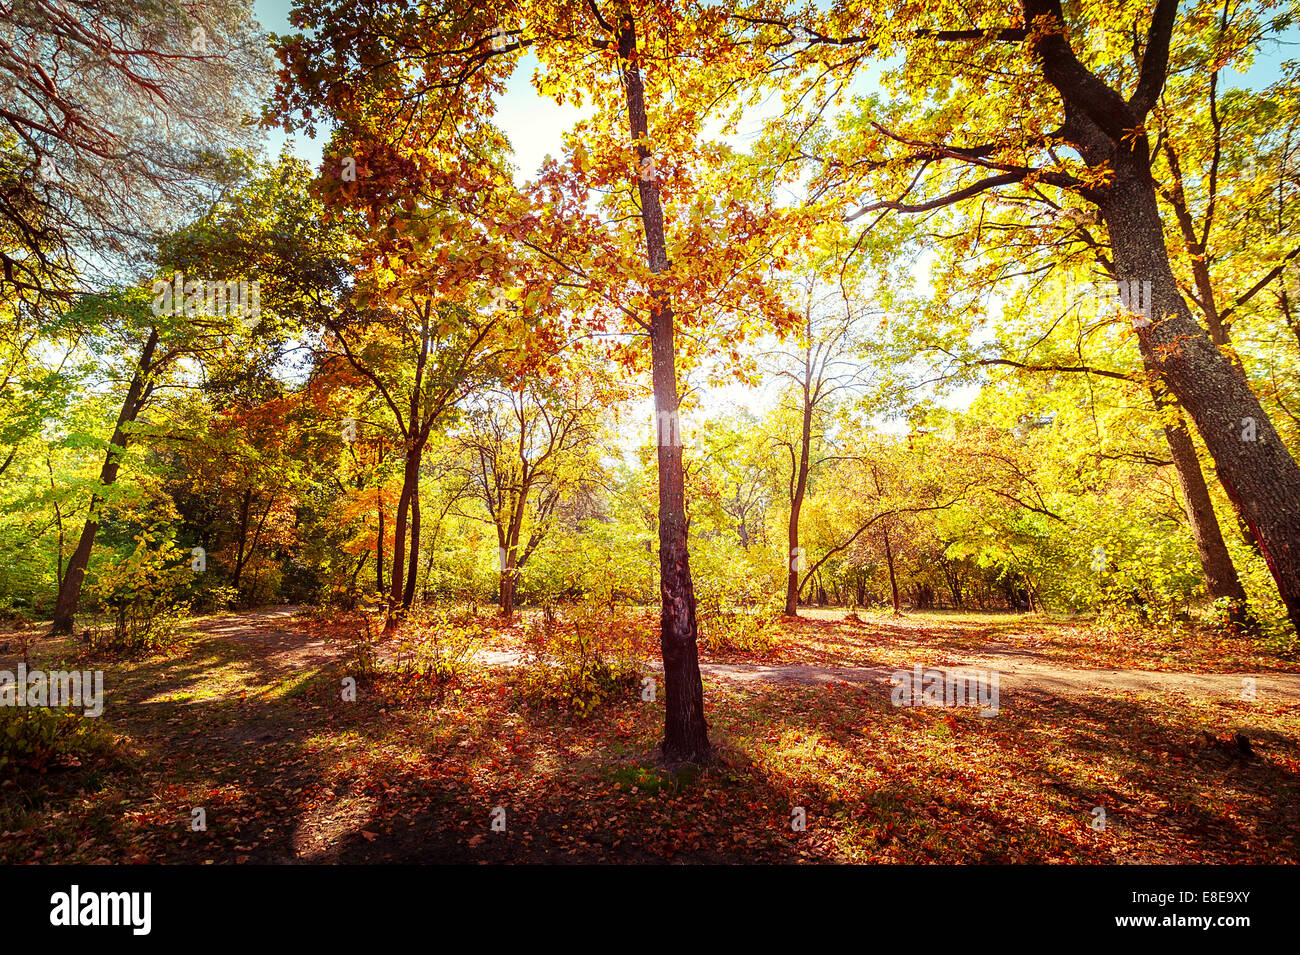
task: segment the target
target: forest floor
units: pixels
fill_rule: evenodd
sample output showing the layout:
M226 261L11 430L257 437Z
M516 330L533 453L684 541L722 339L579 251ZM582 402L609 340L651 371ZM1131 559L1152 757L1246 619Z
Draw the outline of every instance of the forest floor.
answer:
M917 613L895 618L814 609L783 623L763 653L703 654L706 708L718 761L709 767L665 767L656 759L664 708L632 691L603 703L586 720L538 698L523 651L523 627L485 620L479 651L460 679L431 695L382 674L363 683L356 703L341 700L340 681L354 670L347 635L355 623L277 609L193 620L173 650L140 661L96 657L72 639L35 638L28 663L52 669L104 669L108 694L97 746L60 758L42 772L0 775L0 862L683 862L1295 862L1300 831L1300 667L1260 655L1248 643L1201 635L1106 635L1081 622L1054 622L1028 615ZM897 707L891 701L890 673L915 666L998 671L1001 695L996 717L968 707ZM20 634L0 631L0 669L15 669ZM206 830L190 826L196 807L206 813ZM497 809L504 810L504 832L490 826Z

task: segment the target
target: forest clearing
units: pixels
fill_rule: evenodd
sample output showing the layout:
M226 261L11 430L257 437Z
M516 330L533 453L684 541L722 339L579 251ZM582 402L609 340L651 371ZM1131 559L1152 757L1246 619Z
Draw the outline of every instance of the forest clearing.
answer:
M1300 0L491 0L0 0L0 861L42 929L125 929L162 938L227 934L330 893L366 911L430 884L384 866L511 863L885 866L880 912L912 914L949 876L913 866L1002 865L960 900L980 909L1008 893L1059 932L1090 926L1244 927L1288 897L1247 868L1300 862L1300 246ZM1084 914L1081 867L1107 867ZM325 890L306 865L340 867ZM208 929L183 894L210 900Z
M496 663L462 658L454 687L436 697L391 653L354 704L339 702L339 676L356 671L356 640L339 621L290 609L199 619L184 650L173 658L109 667L112 711L131 715L102 721L116 743L107 753L73 758L33 786L5 788L0 857L6 862L235 862L574 861L1051 863L1056 862L1261 862L1294 860L1300 816L1296 777L1300 666L1258 673L1258 699L1243 702L1237 667L1253 663L1248 646L1157 644L1136 649L1120 636L1092 646L1091 670L1063 670L1086 631L1006 614L883 616L856 623L835 612L779 627L768 652L704 654L707 713L721 752L715 766L663 768L655 751L662 713L633 680L588 717L551 705L554 677L530 678L526 624L503 628L492 615L479 618L476 635ZM962 708L898 709L891 705L888 671L917 658L942 667L982 662L996 644L1003 675L1002 710L994 720ZM1130 669L1167 664L1188 651L1225 662L1219 684L1144 684L1141 679L1186 672ZM652 614L629 616L649 651ZM207 831L188 831L193 806L207 807ZM490 829L490 813L499 805L508 812L505 832ZM1017 666L1045 662L1024 681L1011 680ZM803 807L807 829L791 830L790 812ZM1092 825L1098 805L1107 811L1104 832ZM786 663L795 660L818 662L815 674ZM1120 686L1103 685L1110 673L1124 675Z

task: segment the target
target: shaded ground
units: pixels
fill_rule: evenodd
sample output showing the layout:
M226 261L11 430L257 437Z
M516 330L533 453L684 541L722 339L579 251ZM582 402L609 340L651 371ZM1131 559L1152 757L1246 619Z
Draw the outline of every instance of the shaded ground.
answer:
M777 655L802 638L815 667L711 661L704 667L709 721L722 758L716 767L667 770L655 764L663 702L642 702L635 693L608 701L588 721L540 703L516 654L519 630L486 631L481 648L511 666L477 666L440 691L383 677L363 684L357 703L341 700L341 680L356 669L349 656L352 623L315 622L293 616L292 608L194 622L192 639L172 655L137 662L77 661L105 669L110 692L102 727L116 738L112 753L69 761L42 775L0 781L0 861L360 862L364 861L563 862L908 861L1031 862L1295 861L1300 820L1300 704L1294 675L1259 670L1255 700L1241 699L1240 677L1085 671L1054 666L1056 635L1040 635L1042 656L1032 656L1027 620L984 621L991 643L960 628L913 627L905 647L886 646L886 625L811 620L779 638ZM983 720L970 708L894 708L886 681L893 668L995 661L1002 678L1000 715ZM33 661L74 661L80 650L70 642L37 641ZM856 670L835 670L815 637L826 631ZM206 809L207 831L191 831L193 808ZM803 809L807 831L790 828L794 809ZM496 808L504 809L505 832L490 827ZM1094 828L1101 807L1107 828Z

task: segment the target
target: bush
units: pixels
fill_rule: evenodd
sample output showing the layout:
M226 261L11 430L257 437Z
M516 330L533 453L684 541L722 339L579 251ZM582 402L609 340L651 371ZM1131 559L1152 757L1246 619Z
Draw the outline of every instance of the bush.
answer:
M376 645L383 635L386 613L369 613L362 611L356 615L356 626L345 629L341 638L344 646L344 670L355 675L359 682L369 682L378 673ZM315 608L314 621L320 623L334 622L337 618L330 607Z
M100 568L85 589L95 623L85 632L90 648L137 654L150 653L169 645L181 620L189 613L190 603L187 594L192 583L189 557L169 540L165 540L156 532L145 531L135 536L136 548L125 560L110 562Z
M774 642L771 627L778 614L768 606L752 609L715 607L706 609L701 607L697 621L701 640L709 650L716 653L730 651L761 654L769 650Z
M471 661L478 638L478 628L472 615L457 615L442 607L426 607L414 612L401 628L397 639L395 668L398 678L419 691L440 698L447 686L461 679Z
M75 765L79 757L104 753L111 745L111 739L94 721L74 711L55 710L43 707L2 707L0 711L0 776L23 771L40 773L60 763Z
M771 624L783 608L784 593L770 590L770 582L751 574L732 572L729 567L725 573L700 573L696 585L696 615L700 638L708 649L714 652L733 651L760 653L770 649L772 643Z
M233 587L203 580L191 591L190 600L190 611L197 614L219 613L233 606L238 596L237 590Z
M1300 638L1290 621L1286 607L1278 593L1276 585L1264 559L1258 552L1233 540L1237 547L1234 553L1234 559L1248 597L1248 607L1257 627L1254 636L1261 649L1284 659L1293 659L1300 651Z
M18 628L29 622L30 618L26 611L21 598L16 599L8 595L0 596L0 623L11 624Z
M529 669L527 679L530 694L545 702L569 710L580 720L589 718L602 703L632 692L638 687L645 667L647 635L637 622L618 619L607 598L593 598L570 605L564 613L552 603L543 604L540 616L526 625Z

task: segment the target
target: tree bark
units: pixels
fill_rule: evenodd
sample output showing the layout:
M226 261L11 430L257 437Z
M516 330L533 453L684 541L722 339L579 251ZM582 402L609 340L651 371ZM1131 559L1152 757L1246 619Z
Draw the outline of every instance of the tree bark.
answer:
M522 477L517 492L511 492L511 509L508 522L498 537L503 541L504 555L499 592L499 608L502 616L508 621L513 613L514 597L519 571L519 553L518 548L530 486L528 462L523 452L525 436L524 427L521 419L520 442L520 461Z
M386 629L391 630L396 624L401 606L403 591L405 564L405 549L409 507L411 494L409 469L404 467L403 484L394 518L394 538L390 588L388 600L389 615Z
M882 524L882 531L892 596L893 613L898 616L901 612L901 604L895 569L894 558L887 524Z
M141 358L133 375L116 422L112 438L102 466L98 487L105 488L115 483L128 440L127 427L134 423L148 398L153 386L148 380L153 371L153 359L159 339L157 329L152 329L141 354ZM76 548L70 558L58 594L50 634L71 633L85 575L99 525L98 512L103 500L102 493L97 489L92 496L85 523Z
M799 545L799 522L801 509L806 493L811 443L812 404L809 392L810 371L805 363L804 390L799 458L796 478L791 493L791 505L788 532L790 563L788 567L785 615L796 618L800 583L800 569L798 565Z
M1065 112L1063 136L1093 169L1107 168L1107 180L1083 187L1081 194L1099 209L1109 235L1116 276L1122 282L1152 283L1147 320L1136 327L1136 338L1145 364L1158 370L1160 379L1194 422L1213 461L1221 483L1258 542L1292 622L1300 630L1300 467L1289 453L1241 369L1218 348L1191 313L1173 275L1158 204L1145 121L1164 87L1170 42L1177 16L1177 0L1157 0L1135 91L1128 100L1083 65L1071 48L1060 0L1021 0L1028 23L1038 20L1049 28L1031 32L1028 40L1044 77L1062 96Z
M409 611L413 606L419 567L419 552L421 533L421 519L418 482L419 466L419 456L417 452L416 471L417 483L411 498L410 550L407 577L402 599L403 611Z
M1229 602L1229 620L1245 627L1249 622L1245 592L1225 543L1190 433L1189 434L1180 412L1175 423L1163 425L1183 495L1185 509L1196 545L1205 580L1208 595L1214 600L1226 598ZM1158 408L1165 412L1170 403L1167 397L1153 389L1153 397Z
M688 525L684 503L684 478L678 413L679 405L675 365L674 313L669 302L656 296L649 325L652 356L652 378L658 437L659 528L661 589L661 642L665 687L665 729L662 751L665 760L707 762L713 758L704 714L702 681L698 663L696 610L688 551ZM647 120L636 43L635 20L625 15L619 27L618 44L630 129L639 160L646 159ZM649 269L658 274L669 267L658 183L641 175L638 182Z
M499 609L503 618L509 620L513 613L515 584L514 549L507 547L506 552L506 564L499 574Z
M381 597L385 592L384 557L384 543L385 539L384 524L384 514L382 492L382 487L376 489L378 521L376 557L376 591Z
M245 549L247 541L247 533L250 520L253 491L249 486L245 491L241 501L239 534L237 540L237 549L236 560L232 578L232 586L236 593L237 599L245 562Z

